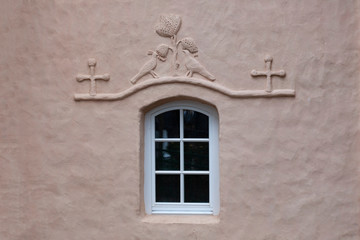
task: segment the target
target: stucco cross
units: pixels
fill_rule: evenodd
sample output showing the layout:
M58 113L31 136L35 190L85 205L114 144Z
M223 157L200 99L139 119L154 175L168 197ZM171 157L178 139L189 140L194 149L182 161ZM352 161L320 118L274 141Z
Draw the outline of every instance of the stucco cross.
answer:
M95 75L95 73L96 59L92 58L91 57L88 61L88 65L90 69L90 74L88 75L82 74L78 74L76 78L76 80L80 82L86 80L90 80L90 90L89 92L91 96L95 96L96 94L96 80L102 80L107 81L110 79L110 75L106 73L107 74L99 75Z
M271 71L272 64L273 58L270 56L266 56L264 60L265 62L266 67L265 71L261 71L253 70L251 72L251 76L255 77L260 76L266 76L267 80L266 85L266 92L272 92L272 76L276 75L277 76L284 77L286 74L284 70L275 71Z

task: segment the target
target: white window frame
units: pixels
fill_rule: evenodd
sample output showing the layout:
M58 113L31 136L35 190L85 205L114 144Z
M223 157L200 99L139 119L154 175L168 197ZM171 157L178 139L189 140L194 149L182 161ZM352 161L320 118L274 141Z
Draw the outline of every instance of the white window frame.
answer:
M219 195L219 168L218 145L218 127L219 123L217 111L213 107L200 103L192 101L174 101L160 106L146 113L145 118L144 154L144 192L145 212L148 214L203 214L218 215L220 206ZM209 137L208 139L209 145L209 203L155 203L155 149L155 116L168 111L182 109L193 110L204 114L209 117ZM183 129L182 125L179 129ZM182 114L180 114L181 118L182 120ZM192 139L195 141L198 139ZM183 202L183 196L181 200Z

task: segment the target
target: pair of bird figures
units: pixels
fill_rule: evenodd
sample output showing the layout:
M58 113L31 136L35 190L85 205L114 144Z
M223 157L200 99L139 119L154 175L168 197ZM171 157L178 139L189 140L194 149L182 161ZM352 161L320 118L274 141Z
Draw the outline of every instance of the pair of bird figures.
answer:
M150 74L155 78L159 78L159 75L154 71L157 66L157 61L158 59L164 62L166 61L169 50L173 52L175 51L172 48L165 44L160 44L155 51L149 50L147 55L151 55L151 59L145 63L139 71L130 81L133 85L134 84L145 75ZM192 77L194 73L199 74L211 81L215 81L215 77L196 59L197 55L196 53L192 53L187 49L182 49L183 57L184 61L184 65L187 70L185 77ZM178 53L176 48L175 56L176 68L180 67L177 61L177 57Z

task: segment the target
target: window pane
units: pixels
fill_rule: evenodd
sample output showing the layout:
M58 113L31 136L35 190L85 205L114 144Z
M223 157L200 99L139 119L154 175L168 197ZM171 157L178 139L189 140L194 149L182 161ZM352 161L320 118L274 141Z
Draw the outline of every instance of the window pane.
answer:
M209 121L208 116L205 115L199 112L194 111L190 110L185 110L183 111L184 123L184 137L187 138L208 138L209 136L208 131L209 133Z
M178 110L172 110L174 111L169 111L161 114L155 117L155 137L158 138L179 138L180 136L180 119L179 121L180 111Z
M155 143L156 153L156 170L180 170L180 143L178 142L157 142Z
M184 190L185 195L184 198L185 202L199 202L208 203L209 201L209 176L207 175L186 175L184 176L185 186L185 192Z
M209 143L207 142L184 142L184 169L187 170L209 170Z
M180 202L180 175L156 175L156 202Z

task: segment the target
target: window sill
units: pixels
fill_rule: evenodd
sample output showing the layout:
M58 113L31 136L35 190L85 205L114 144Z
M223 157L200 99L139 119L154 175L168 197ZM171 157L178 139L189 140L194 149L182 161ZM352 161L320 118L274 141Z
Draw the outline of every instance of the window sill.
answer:
M140 220L144 223L157 224L216 224L220 222L220 218L217 216L207 215L209 216L203 215L148 215L144 217Z

